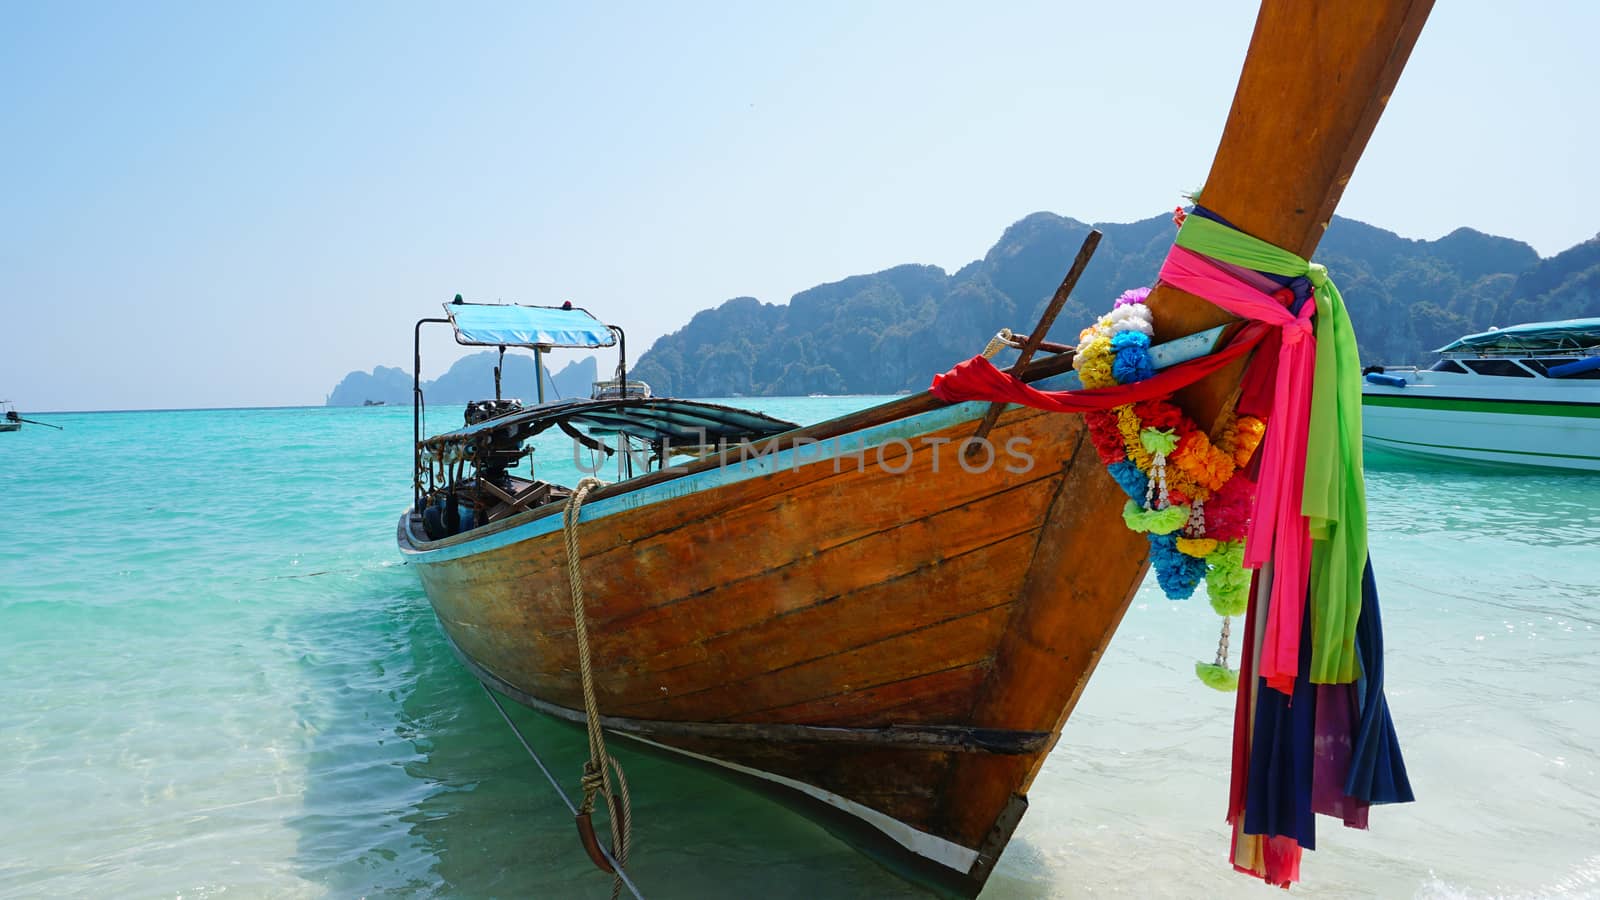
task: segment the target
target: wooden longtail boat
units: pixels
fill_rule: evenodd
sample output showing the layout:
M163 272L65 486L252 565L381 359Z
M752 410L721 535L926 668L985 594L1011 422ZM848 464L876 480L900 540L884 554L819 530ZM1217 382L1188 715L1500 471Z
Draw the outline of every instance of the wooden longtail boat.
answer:
M38 425L57 430L63 430L60 426L53 425L20 416L16 411L10 401L0 400L0 433L14 432L19 431L23 423Z
M564 487L465 470L552 426L591 442L645 440L660 450L694 421L743 444L674 468L649 470L590 493L576 525L596 696L606 730L752 776L875 828L974 895L982 888L1025 810L1027 792L1147 570L1147 541L1119 524L1125 497L1102 468L1079 417L1009 406L992 423L993 464L976 466L961 448L990 413L986 403L948 404L922 393L799 430L714 406L659 400L584 401L511 413L436 439L419 440L416 506L399 520L399 548L415 566L446 634L478 679L531 707L572 721L586 718L563 531ZM1261 11L1220 147L1204 188L1205 205L1241 230L1309 259L1322 234L1427 16L1428 0L1352 0L1338 5L1266 0ZM1168 354L1205 353L1232 317L1197 298L1160 285L1149 300ZM1206 427L1237 393L1241 360L1179 395L1190 414ZM1018 367L1018 377L1048 387L1065 387L1071 355L1062 351ZM1005 454L1007 447L1025 447L1031 466Z

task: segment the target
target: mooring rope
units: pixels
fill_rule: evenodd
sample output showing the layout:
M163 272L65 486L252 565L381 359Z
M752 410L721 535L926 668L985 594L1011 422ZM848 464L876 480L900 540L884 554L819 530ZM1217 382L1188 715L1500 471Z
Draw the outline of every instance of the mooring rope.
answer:
M616 859L625 865L628 858L631 834L631 804L625 775L620 764L607 754L593 682L590 641L587 627L577 530L581 506L590 490L605 483L599 479L585 476L578 484L564 507L563 522L571 597L585 707L590 757L584 766L582 781L584 796L576 815L583 816L592 811L596 794L601 794L612 802L607 812ZM613 770L620 788L621 812L620 818L613 802L616 798L611 778ZM613 887L613 900L618 897L622 883L619 866L619 876Z
M1013 334L1009 328L1002 328L987 344L981 355L986 358L991 358L1005 348L1017 346Z
M486 684L479 683L517 739L537 765L555 790L558 796L571 814L576 815L577 809L572 802L558 781L524 737L519 729L504 708L496 694ZM642 894L626 873L621 863L603 845L598 848L612 866L618 879L637 900L643 900Z

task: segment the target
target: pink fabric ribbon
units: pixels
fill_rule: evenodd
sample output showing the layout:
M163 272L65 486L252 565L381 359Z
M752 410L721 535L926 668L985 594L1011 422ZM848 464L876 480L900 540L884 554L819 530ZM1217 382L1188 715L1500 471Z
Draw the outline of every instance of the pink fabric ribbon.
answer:
M1273 689L1291 694L1299 668L1298 654L1310 572L1311 544L1309 521L1302 513L1307 445L1316 354L1311 318L1317 306L1308 299L1296 316L1274 297L1246 284L1219 268L1206 257L1176 245L1170 251L1160 273L1161 282L1204 299L1240 317L1278 327L1282 332L1272 412L1263 444L1258 490L1246 545L1245 566L1256 569L1269 560L1274 564L1268 613L1258 672Z

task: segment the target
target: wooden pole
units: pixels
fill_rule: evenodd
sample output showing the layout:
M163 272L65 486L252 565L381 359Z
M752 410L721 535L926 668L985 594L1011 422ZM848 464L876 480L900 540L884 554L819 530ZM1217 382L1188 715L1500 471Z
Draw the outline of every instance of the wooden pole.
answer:
M1102 237L1101 231L1091 229L1080 248L1071 267L1048 304L1038 323L1029 335L1013 368L1020 371L1026 367L1044 340L1045 335L1062 309L1093 255ZM990 405L975 434L968 441L964 452L970 460L975 456L987 435L995 425L1006 404L1001 402L995 402Z

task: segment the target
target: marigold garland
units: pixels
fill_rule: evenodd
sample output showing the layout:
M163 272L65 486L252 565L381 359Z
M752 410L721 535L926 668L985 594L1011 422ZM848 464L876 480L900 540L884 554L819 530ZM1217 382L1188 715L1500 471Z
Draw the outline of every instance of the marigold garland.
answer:
M1138 437L1143 426L1132 405L1125 405L1112 409L1115 420L1115 426L1122 442L1125 458L1136 465L1142 471L1148 473L1152 467L1152 458Z
M1080 379L1086 388L1108 387L1118 384L1113 374L1113 359L1110 350L1110 338L1105 336L1096 336L1087 343L1088 352L1079 355L1085 359L1079 370Z
M1129 497L1140 498L1144 497L1148 489L1148 480L1144 473L1135 465L1124 458L1108 465L1108 471ZM1121 447L1120 442L1117 448L1120 453Z
M1118 429L1117 418L1102 412L1085 416L1091 442L1103 463L1109 466L1126 461L1127 457L1122 434ZM1142 497L1142 486L1139 493Z
M1207 592L1211 605L1218 615L1226 617L1243 615L1247 611L1249 586L1251 578L1248 570L1243 567L1244 542L1240 540L1223 542L1205 558L1208 565Z
M1242 541L1246 537L1253 499L1254 485L1245 477L1232 479L1206 503L1207 535L1225 541Z
M1180 552L1176 547L1177 538L1171 535L1150 534L1152 565L1156 572L1158 583L1170 599L1177 600L1187 599L1192 596L1200 581L1205 577L1207 568L1205 560L1189 556Z
M1115 353L1112 365L1112 375L1117 383L1121 384L1142 380L1153 376L1154 372L1149 352L1150 336L1138 330L1128 330L1115 333L1110 340L1110 349ZM1124 310L1132 307L1123 307Z
M1190 508L1186 506L1171 506L1160 509L1148 509L1141 507L1135 500L1131 499L1126 502L1123 512L1124 523L1132 530L1162 536L1169 535L1181 529L1190 517Z
M1243 550L1255 485L1242 473L1264 436L1265 423L1254 417L1225 414L1211 435L1200 429L1175 404L1165 399L1145 401L1085 415L1091 443L1119 486L1130 498L1122 513L1127 527L1146 534L1158 583L1169 599L1188 599L1204 579L1212 608L1225 619L1246 612L1251 575L1243 566ZM1094 388L1145 380L1155 374L1150 342L1154 321L1144 301L1150 289L1137 289L1119 296L1112 311L1082 331L1074 364L1085 387ZM1209 686L1231 691L1238 677L1220 657L1217 663L1197 663L1196 675Z
M1215 551L1220 543L1216 539L1207 538L1180 537L1177 542L1177 549L1187 555L1199 558L1205 558Z
M1217 443L1217 447L1233 454L1235 465L1240 468L1245 466L1263 439L1266 426L1264 422L1257 418L1249 416L1240 416L1227 423Z
M1197 662L1195 666L1196 675L1203 684L1216 690L1227 693L1231 693L1238 689L1238 672L1225 666L1213 663Z
M1179 452L1174 458L1173 465L1198 489L1189 492L1195 499L1202 500L1209 499L1211 493L1220 489L1232 476L1236 468L1233 454L1215 447L1204 432L1193 430L1183 436Z

